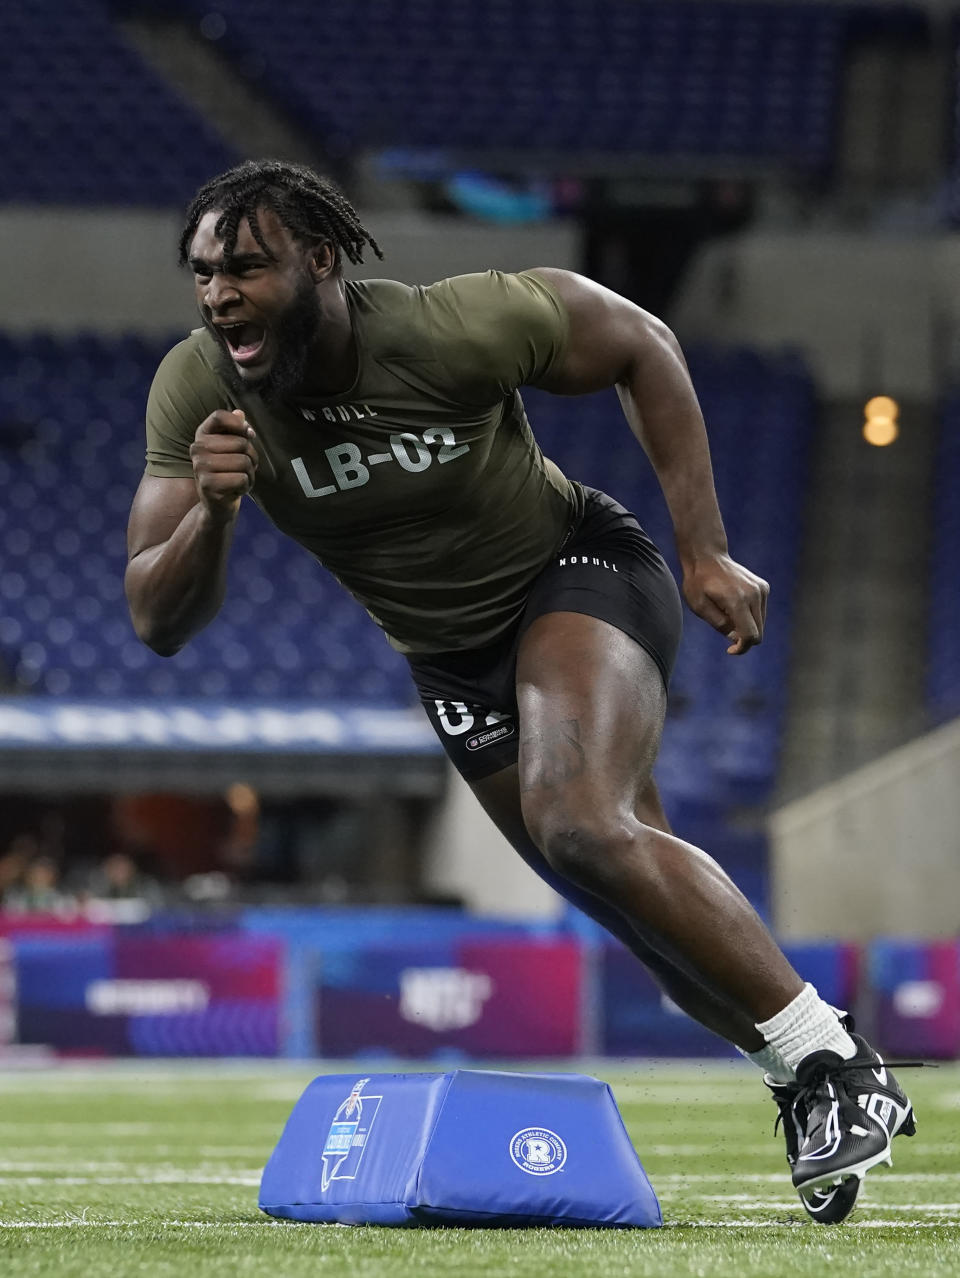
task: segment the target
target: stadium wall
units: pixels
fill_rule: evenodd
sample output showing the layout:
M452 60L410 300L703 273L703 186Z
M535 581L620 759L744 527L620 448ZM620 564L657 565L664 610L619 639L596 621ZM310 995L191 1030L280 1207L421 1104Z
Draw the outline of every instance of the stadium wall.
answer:
M197 323L189 281L176 267L176 248L181 226L179 214L150 211L35 207L0 208L0 272L4 280L3 329L18 334L41 331L65 335L79 331L152 336L184 332ZM375 258L363 268L349 268L349 275L360 278L391 277L410 283L428 283L448 275L488 269L519 270L540 264L574 268L579 261L578 229L572 221L520 227L494 227L420 215L378 215L370 227L387 255L383 264Z
M474 914L535 918L556 918L566 906L559 896L530 870L486 814L467 785L451 766L444 795L426 834L424 878L431 890L438 895L462 899Z
M908 938L945 938L957 935L960 894L960 787L960 721L955 721L771 814L772 913L778 935L789 940L807 940L838 936L865 942L881 936Z
M889 235L822 231L761 231L710 243L693 263L670 318L685 339L710 339L771 349L792 345L803 352L826 398L851 398L883 392L899 397L929 402L940 392L948 373L956 367L960 323L960 302L954 282L960 275L960 245L954 236Z

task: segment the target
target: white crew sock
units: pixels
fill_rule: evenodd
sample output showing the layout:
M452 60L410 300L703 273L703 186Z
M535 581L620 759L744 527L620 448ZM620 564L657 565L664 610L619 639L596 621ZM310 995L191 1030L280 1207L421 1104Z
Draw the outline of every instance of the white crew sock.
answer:
M807 983L801 993L776 1015L756 1027L770 1046L776 1050L789 1068L795 1070L800 1062L811 1053L823 1050L834 1052L845 1060L856 1056L857 1047L838 1019L835 1011L820 998L815 987Z
M738 1047L737 1049L744 1057L752 1062L768 1076L771 1082L779 1084L795 1082L796 1078L795 1070L788 1066L778 1051L768 1043L761 1049L752 1053Z

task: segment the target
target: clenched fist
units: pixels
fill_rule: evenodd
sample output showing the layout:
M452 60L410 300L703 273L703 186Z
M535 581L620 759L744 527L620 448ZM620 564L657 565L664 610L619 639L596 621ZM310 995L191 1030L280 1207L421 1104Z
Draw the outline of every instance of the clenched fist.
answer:
M198 428L190 448L195 480L200 497L210 514L225 520L235 517L242 498L252 490L259 462L255 432L245 419L243 411L218 410L207 417Z
M769 586L767 582L723 553L710 556L685 566L683 592L690 609L731 641L727 653L739 656L761 642L765 623Z

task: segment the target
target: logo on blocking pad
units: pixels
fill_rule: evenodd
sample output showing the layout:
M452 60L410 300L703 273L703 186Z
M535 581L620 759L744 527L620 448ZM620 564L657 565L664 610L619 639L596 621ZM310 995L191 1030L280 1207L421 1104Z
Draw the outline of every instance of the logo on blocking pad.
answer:
M329 1129L322 1154L323 1166L321 1188L325 1192L333 1180L350 1180L355 1179L374 1122L383 1096L361 1095L362 1089L370 1080L364 1077L355 1083L349 1095L338 1108Z
M510 1156L515 1165L526 1173L537 1176L550 1175L560 1170L564 1165L567 1157L567 1149L562 1139L554 1131L537 1127L529 1127L516 1133L510 1141Z

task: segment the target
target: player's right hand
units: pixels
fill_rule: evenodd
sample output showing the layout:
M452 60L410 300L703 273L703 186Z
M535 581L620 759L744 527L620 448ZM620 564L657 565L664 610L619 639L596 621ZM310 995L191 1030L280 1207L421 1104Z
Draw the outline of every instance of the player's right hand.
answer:
M190 451L199 497L211 515L223 519L235 518L242 498L252 490L259 462L255 432L246 420L243 411L217 410L205 419L197 429Z

